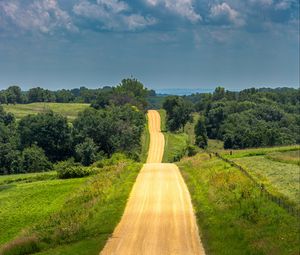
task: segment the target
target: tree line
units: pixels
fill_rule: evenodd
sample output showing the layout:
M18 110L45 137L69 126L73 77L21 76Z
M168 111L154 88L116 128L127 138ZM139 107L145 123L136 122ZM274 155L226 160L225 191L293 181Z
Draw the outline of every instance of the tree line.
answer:
M207 147L207 139L218 139L224 141L224 149L240 149L252 147L261 147L292 144L296 144L300 143L300 90L291 88L282 88L272 89L266 88L258 89L252 88L243 90L239 92L228 91L221 87L217 87L213 93L199 93L181 97L168 97L164 102L163 106L167 113L167 125L171 131L176 131L183 127L191 118L193 112L198 112L201 116L195 126L196 144L203 148Z
M27 91L22 91L19 86L11 86L4 90L0 90L0 104L22 104L38 102L77 103L92 103L101 107L110 103L113 104L118 104L131 103L135 105L139 102L139 108L143 108L146 104L145 98L148 97L155 96L155 90L141 89L143 86L137 79L123 79L119 85L114 87L106 86L95 89L90 89L83 87L68 90L68 89L53 91L39 87L32 88Z
M125 79L118 86L112 89L113 93L104 94L96 98L91 106L80 113L72 124L68 123L67 119L61 115L50 111L33 115L27 115L17 122L12 113L6 113L0 104L0 174L24 173L28 172L45 171L52 169L54 163L71 159L83 165L87 166L98 160L108 157L117 152L121 152L138 161L140 150L140 140L145 124L145 118L144 113L147 106L146 97L149 92L141 83L134 79Z

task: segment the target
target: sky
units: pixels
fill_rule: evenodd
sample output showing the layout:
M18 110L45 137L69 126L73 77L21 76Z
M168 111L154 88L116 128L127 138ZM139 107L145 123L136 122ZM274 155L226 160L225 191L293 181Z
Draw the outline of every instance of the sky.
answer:
M141 81L148 87L154 89L199 89L205 90L220 86L234 90L252 87L299 87L299 0L129 0L0 0L0 90L12 85L18 85L24 90L38 86L50 89L73 88L83 86L91 88L117 84L124 78L133 76Z

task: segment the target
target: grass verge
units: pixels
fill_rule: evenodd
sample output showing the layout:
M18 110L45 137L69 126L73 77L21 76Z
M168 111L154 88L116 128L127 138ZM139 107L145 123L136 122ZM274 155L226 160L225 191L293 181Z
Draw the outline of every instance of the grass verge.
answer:
M232 255L249 254L261 254L284 255L298 254L299 250L299 222L296 217L291 216L283 209L260 195L260 192L249 179L230 165L215 157L210 158L206 153L203 153L191 158L185 158L178 164L190 191L200 230L200 235L207 254L223 255L228 254Z
M146 122L143 133L142 132L141 143L141 148L140 161L144 163L145 163L147 159L148 153L150 142L150 135L148 125L148 118L146 114Z

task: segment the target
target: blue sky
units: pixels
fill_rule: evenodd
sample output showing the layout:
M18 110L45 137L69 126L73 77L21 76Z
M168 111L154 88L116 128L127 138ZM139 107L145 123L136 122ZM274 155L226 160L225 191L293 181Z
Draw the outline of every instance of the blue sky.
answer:
M81 86L94 87L117 84L123 78L133 76L142 81L146 86L156 89L179 88L209 89L220 85L230 89L240 89L253 86L258 87L299 86L299 0L291 0L138 0L125 1L118 0L0 0L0 90L15 83L25 89L36 86L53 89L64 88L72 88Z

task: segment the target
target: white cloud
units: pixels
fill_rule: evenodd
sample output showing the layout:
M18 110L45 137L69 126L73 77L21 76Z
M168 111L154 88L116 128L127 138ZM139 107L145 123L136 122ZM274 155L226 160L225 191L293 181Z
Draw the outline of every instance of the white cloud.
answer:
M283 0L279 2L275 5L275 9L278 10L285 10L289 9L292 3L292 1L287 0Z
M124 23L128 25L126 26L131 30L141 29L147 26L155 24L157 22L156 19L155 19L151 17L144 17L140 15L136 14L131 14L133 15L125 16L124 17Z
M106 7L106 8L114 13L118 13L129 9L129 6L124 2L116 0L97 0L98 5Z
M74 6L73 10L75 14L83 17L90 18L100 21L103 24L101 28L104 29L123 31L125 30L132 31L150 26L156 23L156 19L149 17L145 17L139 14L128 14L124 11L129 11L129 7L125 2L114 0L98 0L97 4L93 4L85 0L83 0Z
M267 6L272 6L273 4L273 0L249 0L250 3L254 5Z
M73 24L71 19L67 12L61 9L58 4L56 0L40 0L38 1L34 1L30 4L23 6L20 2L16 1L2 1L0 4L0 9L4 14L5 18L11 22L15 25L25 30L39 31L44 33L48 33L58 28L66 29L74 32L77 28Z
M223 2L223 3L211 6L210 13L209 17L214 21L223 23L226 22L231 23L237 26L242 26L246 23L245 22L242 18L239 12L229 6L227 3Z
M183 17L194 23L199 21L203 18L197 13L196 12L193 5L193 0L146 0L149 5L154 6L162 5L167 9L170 11Z

